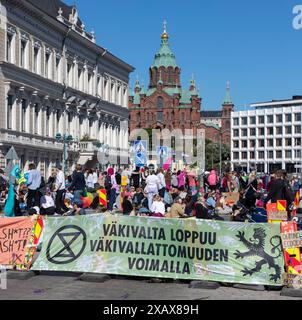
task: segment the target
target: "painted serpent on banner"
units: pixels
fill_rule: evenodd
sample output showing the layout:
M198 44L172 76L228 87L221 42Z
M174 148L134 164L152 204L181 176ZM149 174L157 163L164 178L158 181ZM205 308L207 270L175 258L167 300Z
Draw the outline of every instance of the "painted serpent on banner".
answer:
M270 250L272 254L275 254L276 250L278 250L278 256L274 257L264 251L266 234L264 228L255 228L253 237L248 241L245 237L245 233L239 231L236 237L250 250L243 253L237 250L235 254L236 259L255 256L258 256L262 258L260 261L256 262L255 268L251 269L245 268L242 270L243 276L252 275L260 271L263 265L268 264L269 268L273 268L276 272L274 274L270 274L270 280L277 282L278 279L281 279L281 269L279 265L275 264L275 259L279 258L282 254L281 238L279 236L275 236L270 239L270 244L274 247ZM278 238L278 242L275 246L272 241Z

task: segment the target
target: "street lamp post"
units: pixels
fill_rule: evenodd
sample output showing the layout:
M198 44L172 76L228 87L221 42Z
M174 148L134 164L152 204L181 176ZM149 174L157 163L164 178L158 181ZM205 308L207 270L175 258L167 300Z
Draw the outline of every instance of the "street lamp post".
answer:
M64 177L66 173L66 162L68 158L68 145L73 142L73 137L70 135L65 135L67 134L62 135L59 133L57 133L55 137L58 142L62 142L63 144L63 167Z

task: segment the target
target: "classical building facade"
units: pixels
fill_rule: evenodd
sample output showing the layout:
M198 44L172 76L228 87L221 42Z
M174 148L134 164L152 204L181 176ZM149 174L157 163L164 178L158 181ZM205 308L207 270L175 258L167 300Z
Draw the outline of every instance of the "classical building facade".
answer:
M215 143L220 143L220 141L227 146L231 146L231 114L234 110L234 105L231 98L230 91L230 85L228 81L227 86L227 90L225 98L223 102L221 110L213 111L201 111L201 123L200 128L204 129L206 138L209 139Z
M109 153L116 153L127 157L128 149L128 128L120 123L127 123L129 115L128 106L128 89L129 75L134 68L98 45L94 34L86 31L75 6L68 6L59 0L40 1L36 0L2 0L0 6L0 167L5 166L5 155L10 146L14 146L20 159L21 166L26 169L30 162L35 162L45 175L49 174L51 167L62 160L63 145L55 139L57 133L71 135L74 140L69 153L69 167L77 162L84 164L97 165L96 155L99 144L109 144Z
M149 70L150 79L148 88L146 92L137 79L133 95L129 95L130 125L130 130L141 128L145 129L150 128L162 129L166 128L171 130L176 129L180 129L184 131L186 129L196 129L200 123L201 98L200 97L193 79L191 81L189 90L183 90L180 78L181 74L181 70L177 63L174 55L169 45L169 36L165 29L161 37L161 45L160 50L156 53L153 64Z

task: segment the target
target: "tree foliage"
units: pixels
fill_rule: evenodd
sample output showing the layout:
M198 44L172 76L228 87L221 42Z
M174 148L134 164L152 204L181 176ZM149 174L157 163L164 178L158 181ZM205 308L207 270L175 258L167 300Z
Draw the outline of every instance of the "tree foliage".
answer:
M219 171L220 165L220 145L219 143L215 143L211 140L206 138L205 143L205 166L206 170L214 169L218 171ZM229 168L230 164L230 147L224 144L222 144L221 149L222 167L222 171L226 171Z

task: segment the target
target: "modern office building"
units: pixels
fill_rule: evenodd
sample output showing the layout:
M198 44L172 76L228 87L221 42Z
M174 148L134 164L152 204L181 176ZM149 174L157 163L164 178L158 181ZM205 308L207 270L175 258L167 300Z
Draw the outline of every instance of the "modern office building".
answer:
M285 100L274 100L270 102L258 103L251 104L253 110L232 112L231 121L231 160L233 168L240 166L247 172L256 168L258 172L273 172L278 169L284 169L289 173L301 172L302 159L301 156L302 121L301 117L302 113L302 96L295 96L291 99Z
M82 165L97 166L96 154L99 146L103 144L109 145L109 153L128 155L128 126L119 126L122 121L127 122L129 117L128 104L128 89L129 75L134 69L128 64L112 54L108 50L97 45L94 33L87 32L75 6L69 6L58 0L2 0L0 6L0 168L5 166L5 155L11 145L15 146L22 167L26 168L33 161L45 176L50 172L51 167L62 160L63 145L55 139L57 133L71 135L74 140L69 153L68 167L79 161Z

